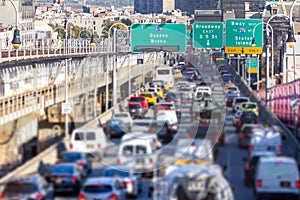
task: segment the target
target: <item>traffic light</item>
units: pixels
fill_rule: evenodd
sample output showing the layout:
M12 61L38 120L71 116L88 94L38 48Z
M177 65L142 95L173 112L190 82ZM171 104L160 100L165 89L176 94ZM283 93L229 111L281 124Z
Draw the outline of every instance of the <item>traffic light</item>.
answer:
M20 36L20 32L17 28L16 30L15 28L12 42L13 47L16 49L18 49L19 48L21 44Z

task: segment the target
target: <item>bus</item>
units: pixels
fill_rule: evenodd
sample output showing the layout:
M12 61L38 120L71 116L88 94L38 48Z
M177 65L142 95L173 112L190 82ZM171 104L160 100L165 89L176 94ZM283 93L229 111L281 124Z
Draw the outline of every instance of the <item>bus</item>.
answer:
M172 71L172 67L166 66L160 66L156 67L155 75L155 79L157 80L161 80L165 81L168 85L169 87L173 87L175 80L175 74L173 70Z

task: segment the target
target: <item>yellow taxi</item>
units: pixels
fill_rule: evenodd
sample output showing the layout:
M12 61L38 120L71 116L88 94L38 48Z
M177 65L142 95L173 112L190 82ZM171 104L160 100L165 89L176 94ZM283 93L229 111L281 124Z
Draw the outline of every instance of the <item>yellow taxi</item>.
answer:
M235 84L229 83L225 85L224 88L224 92L227 93L228 92L228 88L231 87L235 87Z
M162 99L164 95L164 93L162 89L163 88L157 87L156 90L157 88L157 92L160 98Z
M141 91L140 96L144 96L146 100L148 103L148 104L153 105L155 105L157 102L157 98L153 92L142 92Z
M239 109L243 111L250 111L254 112L257 116L259 115L259 111L257 103L253 102L244 102L240 104Z

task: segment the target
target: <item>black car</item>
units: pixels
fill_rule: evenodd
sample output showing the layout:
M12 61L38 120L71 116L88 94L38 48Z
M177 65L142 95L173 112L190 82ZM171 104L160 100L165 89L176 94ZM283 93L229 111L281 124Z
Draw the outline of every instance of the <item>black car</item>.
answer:
M223 82L224 84L227 83L231 82L232 84L234 82L234 78L232 74L224 74L222 77Z
M254 112L250 111L243 111L237 123L236 128L236 132L239 133L241 128L243 125L244 124L248 123L249 124L259 124L258 117Z
M92 162L90 158L87 155L82 152L70 151L66 152L63 152L59 157L59 163L74 163L78 165L82 170L83 176L85 176L89 174L92 170Z
M39 200L47 200L54 199L54 192L52 184L47 182L42 176L38 175L35 176L22 178L18 178L13 180L9 180L4 186L4 189L1 195L1 199L18 199Z
M163 143L168 143L172 141L174 134L173 130L172 132L172 127L169 125L167 121L160 121L154 120L149 124L148 131L151 134L156 134L159 140Z
M109 121L108 119L103 127L103 129L107 137L110 138L116 137L120 138L125 134L131 131L128 125L126 125L126 123L120 119L109 119Z
M52 166L50 171L45 177L48 182L53 184L55 193L56 192L71 192L75 193L79 192L82 184L84 180L84 178L81 171L79 166L77 164L73 163L59 163Z

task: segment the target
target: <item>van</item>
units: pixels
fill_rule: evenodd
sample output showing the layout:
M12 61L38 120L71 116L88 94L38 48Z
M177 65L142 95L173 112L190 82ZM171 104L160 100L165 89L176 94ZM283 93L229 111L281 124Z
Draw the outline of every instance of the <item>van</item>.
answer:
M253 130L253 135L252 133L251 138L249 146L250 154L255 151L272 151L276 153L277 154L281 154L283 150L282 141L281 135L280 132L275 129L271 128L267 128L261 129L262 128L258 128Z
M76 129L72 132L70 144L70 149L73 151L78 151L83 152L90 156L94 156L99 158L103 158L106 153L107 146L108 142L104 132L102 128L98 128L80 129Z
M299 196L300 181L297 163L294 158L283 156L271 156L269 157L261 157L258 162L255 177L254 194L255 192L256 199L266 199L271 197L273 198L277 197L279 199L293 199L298 200Z
M170 126L171 126L171 130L175 133L177 133L179 128L178 125L178 121L176 113L176 111L172 110L159 110L157 113L157 115L156 120L161 121L167 121Z
M153 176L153 171L156 167L159 157L160 151L155 151L158 149L156 148L155 148L153 140L152 135L149 135L149 137L139 137L139 133L135 134L132 135L134 136L130 136L124 135L119 146L118 152L117 155L117 164L120 165L125 165L133 169L135 173L139 173L150 174L150 176ZM146 135L145 133L142 134ZM133 133L128 133L131 134Z

